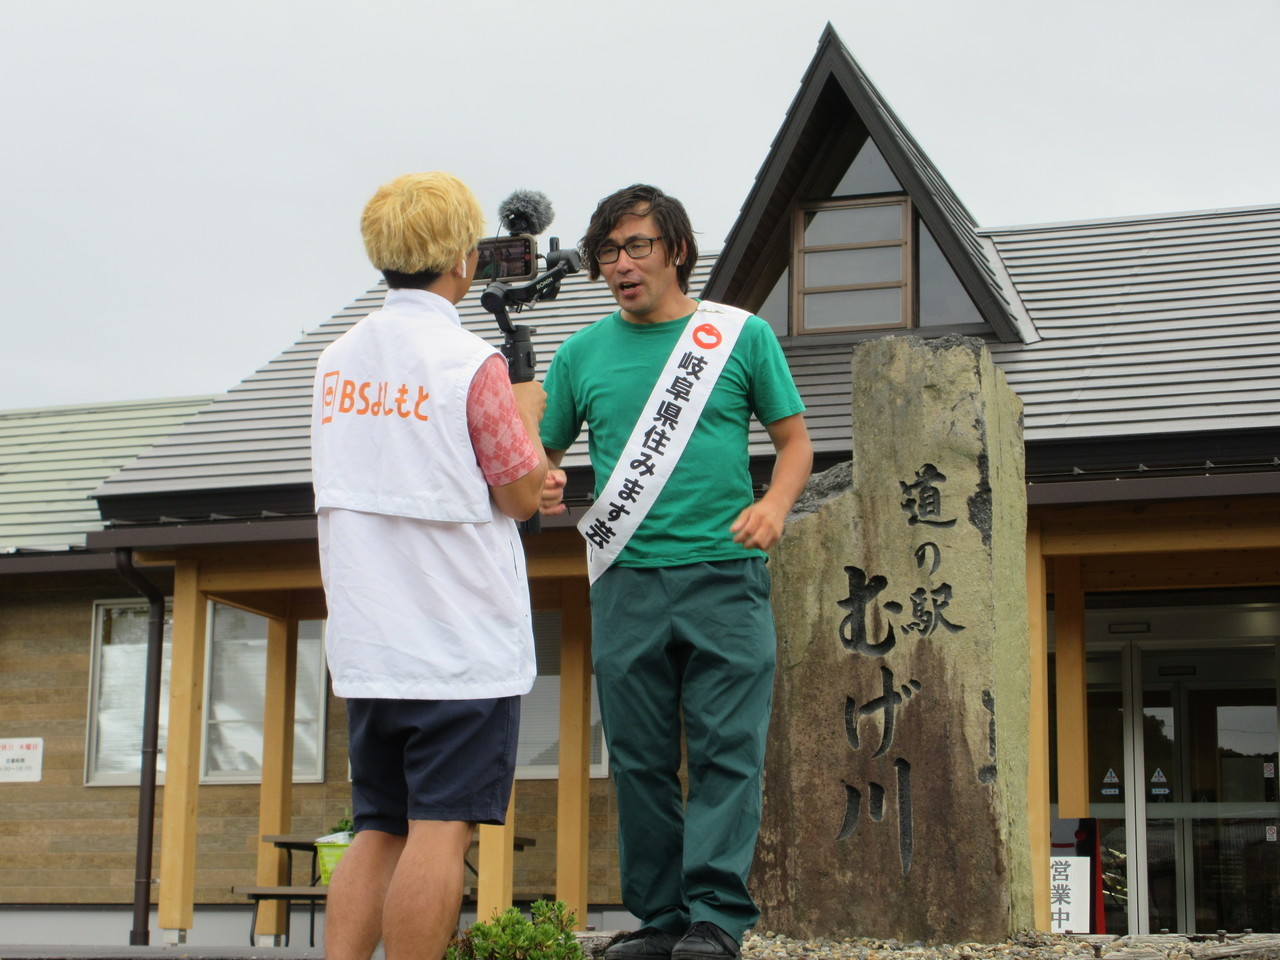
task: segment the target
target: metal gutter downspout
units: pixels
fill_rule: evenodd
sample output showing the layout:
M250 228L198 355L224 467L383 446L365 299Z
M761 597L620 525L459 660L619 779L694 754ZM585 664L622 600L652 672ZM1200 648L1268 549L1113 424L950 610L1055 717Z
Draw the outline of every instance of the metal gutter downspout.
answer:
M150 613L144 694L142 748L132 928L129 941L130 946L149 946L150 897L159 732L159 713L162 673L165 595L134 568L131 548L115 548L116 570L124 580L148 600Z

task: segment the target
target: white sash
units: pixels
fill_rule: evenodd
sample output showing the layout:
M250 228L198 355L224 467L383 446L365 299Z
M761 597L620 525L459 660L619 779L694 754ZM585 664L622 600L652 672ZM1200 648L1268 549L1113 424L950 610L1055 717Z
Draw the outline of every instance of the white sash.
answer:
M600 496L576 526L587 540L589 580L593 583L617 558L656 500L674 470L750 313L731 306L702 301L689 321L664 366Z

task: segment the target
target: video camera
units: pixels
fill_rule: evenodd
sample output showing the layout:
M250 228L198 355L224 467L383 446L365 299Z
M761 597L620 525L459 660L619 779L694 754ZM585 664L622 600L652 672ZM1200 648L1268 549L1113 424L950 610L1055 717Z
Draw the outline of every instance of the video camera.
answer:
M564 277L581 270L581 258L575 249L560 250L558 237L550 237L550 248L543 258L547 271L537 276L538 251L535 236L546 230L554 216L550 202L543 194L531 191L515 191L499 208L501 223L511 231L510 236L486 238L480 241L476 278L492 280L481 295L481 306L493 315L504 335L502 351L507 360L511 383L527 382L535 377L536 357L531 338L537 329L511 323L510 315L543 300L555 300Z

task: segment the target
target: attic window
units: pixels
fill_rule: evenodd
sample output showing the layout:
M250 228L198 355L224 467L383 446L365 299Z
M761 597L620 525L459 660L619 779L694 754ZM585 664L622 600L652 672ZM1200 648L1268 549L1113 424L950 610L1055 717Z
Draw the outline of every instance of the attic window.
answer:
M908 197L807 203L795 212L793 239L794 260L793 315L797 334L910 326L911 309L911 211Z

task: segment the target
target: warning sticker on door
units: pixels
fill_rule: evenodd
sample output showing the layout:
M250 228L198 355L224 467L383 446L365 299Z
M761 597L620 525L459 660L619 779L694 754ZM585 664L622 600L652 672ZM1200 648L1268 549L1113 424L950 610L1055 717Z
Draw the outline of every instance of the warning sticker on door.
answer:
M1155 783L1166 783L1167 779L1160 768L1157 768L1151 778L1150 782Z
M1113 768L1109 768L1104 778L1104 783L1111 784L1120 782Z

